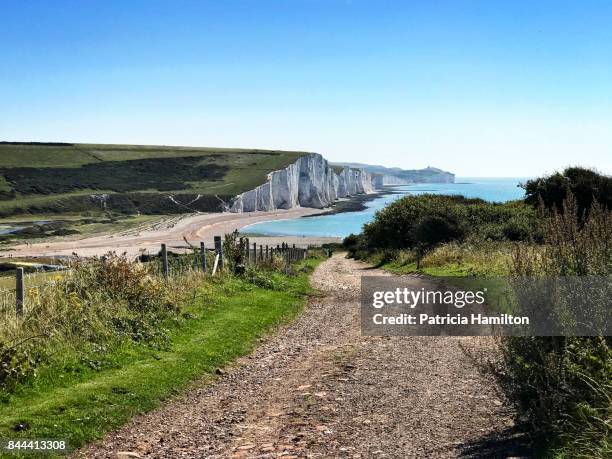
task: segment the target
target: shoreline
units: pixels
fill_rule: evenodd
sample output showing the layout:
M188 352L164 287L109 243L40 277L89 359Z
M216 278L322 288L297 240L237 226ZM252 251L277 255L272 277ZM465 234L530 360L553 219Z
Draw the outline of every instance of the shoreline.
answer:
M304 215L296 218L305 218L335 215L345 213L358 212L368 209L366 203L381 197L399 193L393 189L396 185L389 185L371 193L357 195L346 198L339 198L332 207L327 208L320 212ZM258 237L291 238L301 237L320 238L326 239L326 242L340 242L345 238L333 236L291 236L278 234L254 233L249 233L247 230L244 234L252 238ZM263 223L275 220L267 220L259 223Z
M228 212L187 215L166 225L156 226L139 231L125 234L110 234L87 237L81 239L63 240L14 245L0 251L0 259L19 258L60 258L77 256L84 257L100 256L112 251L126 254L130 259L144 253L154 254L158 252L162 243L167 244L169 250L178 252L191 250L185 241L197 246L202 240L209 249L213 246L214 236L227 234L254 223L301 217L316 213L321 214L321 209L299 207L287 210L263 211L244 213L232 213ZM301 247L324 244L330 242L337 242L342 238L286 236L252 236L249 241L261 244L275 245L284 242Z
M392 189L386 187L373 193L357 195L344 200L337 201L333 206L326 209L299 207L285 210L263 211L240 213L223 212L219 213L185 214L162 220L158 223L142 229L127 230L119 233L99 234L76 239L66 239L28 243L20 243L0 250L0 260L9 260L13 258L70 258L76 256L85 257L100 256L112 251L119 253L126 253L128 257L134 258L144 253L148 254L157 253L162 243L166 243L169 251L182 252L191 250L186 241L198 247L201 240L210 248L214 245L214 235L224 235L257 223L296 218L305 218L361 211L367 208L366 203L379 197L393 193ZM252 234L247 232L250 242L273 246L283 242L300 247L340 242L344 238L323 236L295 236Z
M333 206L325 209L316 209L318 212L308 214L292 218L305 218L334 215L343 213L358 212L367 209L366 203L383 196L387 195L394 194L393 190L386 187L381 190L366 194L357 195L347 198L341 198L335 202ZM299 238L322 239L326 242L341 242L344 238L333 236L295 236L278 234L250 233L246 230L243 234L251 239L258 238L290 238L294 239ZM280 219L271 219L256 222L257 224L275 221ZM253 224L249 224L244 227L249 226Z
M343 198L335 202L333 206L330 207L328 211L321 212L303 216L303 218L307 218L328 215L332 215L351 212L358 212L367 209L367 205L365 203L369 202L375 199L389 194L393 194L393 190L383 189L367 194L356 195L348 198Z

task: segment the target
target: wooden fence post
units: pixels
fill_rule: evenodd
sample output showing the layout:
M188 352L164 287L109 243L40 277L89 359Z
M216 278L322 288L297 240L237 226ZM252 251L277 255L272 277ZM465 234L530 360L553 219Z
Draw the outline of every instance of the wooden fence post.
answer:
M16 314L18 318L23 316L24 304L25 289L24 284L24 270L22 267L18 267L16 271Z
M224 264L222 246L221 236L214 236L215 251L218 256L218 269L222 271Z
M213 267L212 269L212 273L213 277L216 273L218 268L219 259L220 257L218 253L216 253L214 259Z
M162 272L165 279L168 279L169 275L168 257L166 244L164 242L161 246L162 264Z
M269 249L268 245L266 245L265 254L265 260L268 261L269 259Z
M206 272L207 266L206 260L205 243L200 241L201 264L202 270L204 272Z
M250 261L250 242L248 236L245 240L246 253L245 256L245 264L248 264Z
M257 244L255 241L253 244L253 262L256 266L257 262Z

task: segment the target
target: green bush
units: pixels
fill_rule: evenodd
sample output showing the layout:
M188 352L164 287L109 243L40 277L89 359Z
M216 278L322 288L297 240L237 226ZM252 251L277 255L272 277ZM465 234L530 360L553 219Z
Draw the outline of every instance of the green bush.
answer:
M449 215L429 215L422 218L415 227L414 233L414 237L417 242L428 247L433 247L441 243L456 240L462 240L465 231L453 214Z
M570 457L609 457L612 452L612 429L610 425L612 417L612 339L601 337L508 337L503 339L503 371L499 373L501 385L510 400L515 403L519 414L519 422L527 423L537 442L543 445L544 449L554 449Z
M377 212L373 221L365 225L363 233L364 243L369 249L409 249L422 245L432 247L442 242L459 241L465 238L487 240L502 240L521 241L542 239L536 211L523 203L513 202L503 204L486 202L479 199L468 199L461 196L426 195L408 196L396 201L385 208ZM355 238L348 242L356 247Z
M515 402L521 420L527 422L537 437L560 455L570 457L612 457L612 337L510 337L502 339L503 362L497 373L503 387L511 400ZM609 276L612 269L612 212L595 203L584 221L579 206L570 193L563 204L561 213L553 209L544 219L544 248L536 251L518 246L513 257L513 275L519 277L585 276L590 275ZM573 308L567 308L562 298L551 296L546 306L565 312L565 318ZM600 315L606 320L610 310L596 311L607 306L600 301L591 304L593 320ZM526 296L518 294L520 310L538 308Z
M224 260L228 267L235 273L243 272L247 261L247 256L249 248L247 245L247 239L239 236L238 229L233 232L225 235L225 239L223 243Z
M351 234L345 238L342 243L342 248L348 251L349 256L353 258L359 259L363 259L367 257L368 251L365 237L362 235Z
M594 201L608 209L612 209L612 177L606 176L589 169L574 167L564 169L563 173L556 173L552 175L527 181L523 186L526 192L526 202L536 207L542 204L549 209L555 208L561 212L563 207L563 201L571 194L575 197L578 207L578 212L580 216L589 210Z
M32 357L31 352L27 348L21 345L25 343L24 341L8 345L0 340L0 390L7 391L13 390L16 384L21 381L34 374L36 365L36 359Z
M352 233L349 236L345 237L342 243L343 248L347 250L351 251L357 248L357 247L360 243L361 240L359 236Z

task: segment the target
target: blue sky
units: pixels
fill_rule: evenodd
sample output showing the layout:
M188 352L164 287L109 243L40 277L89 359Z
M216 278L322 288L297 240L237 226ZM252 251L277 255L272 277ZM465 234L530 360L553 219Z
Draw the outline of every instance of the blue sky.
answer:
M612 1L423 1L419 2L307 0L199 1L20 1L0 0L0 140L25 140L274 148L316 151L335 161L356 161L412 168L434 165L467 176L527 176L550 172L568 165L586 165L612 174Z

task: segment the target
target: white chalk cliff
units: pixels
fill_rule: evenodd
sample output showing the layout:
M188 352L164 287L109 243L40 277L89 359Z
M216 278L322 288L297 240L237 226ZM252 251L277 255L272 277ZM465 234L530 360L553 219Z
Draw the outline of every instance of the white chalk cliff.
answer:
M330 206L339 198L374 192L380 181L364 170L346 167L338 174L320 154L311 153L301 157L294 163L281 170L271 172L267 178L267 182L254 189L236 196L230 206L230 212L250 212L260 210L269 211L277 209L288 209L296 207L324 208Z

